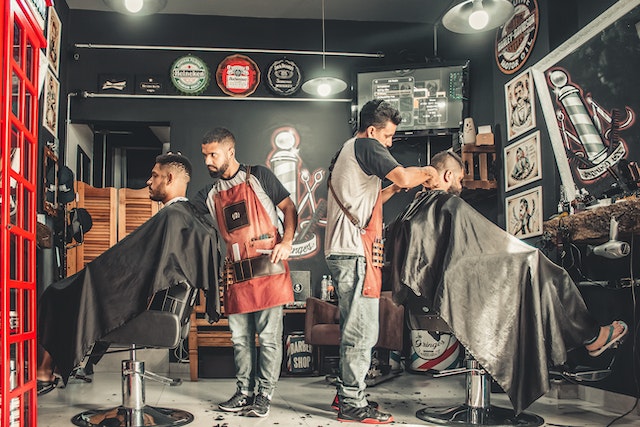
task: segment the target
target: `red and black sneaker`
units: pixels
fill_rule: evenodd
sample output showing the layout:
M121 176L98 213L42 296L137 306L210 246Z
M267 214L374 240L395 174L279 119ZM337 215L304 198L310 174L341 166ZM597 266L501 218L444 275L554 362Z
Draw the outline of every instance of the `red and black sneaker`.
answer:
M336 411L340 411L340 401L339 396L340 395L336 394L333 401L331 405L331 408ZM373 401L368 401L368 405L374 409L378 409L379 408L379 404L377 402Z
M367 424L387 424L393 422L393 418L391 414L381 412L371 406L357 407L343 404L338 413L337 420L343 422L357 422Z

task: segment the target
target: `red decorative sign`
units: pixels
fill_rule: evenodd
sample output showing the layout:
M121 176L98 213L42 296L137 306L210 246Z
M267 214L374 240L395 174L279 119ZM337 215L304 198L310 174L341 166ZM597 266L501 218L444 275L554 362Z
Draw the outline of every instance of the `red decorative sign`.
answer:
M498 67L504 74L512 74L517 72L525 63L533 50L539 26L539 16L537 0L511 0L514 6L514 12L510 19L498 30L495 46L495 54Z
M260 71L257 65L253 60L246 56L238 54L234 54L225 58L218 66L216 74L216 81L221 90L226 94L231 96L242 97L250 95L255 91L260 81Z

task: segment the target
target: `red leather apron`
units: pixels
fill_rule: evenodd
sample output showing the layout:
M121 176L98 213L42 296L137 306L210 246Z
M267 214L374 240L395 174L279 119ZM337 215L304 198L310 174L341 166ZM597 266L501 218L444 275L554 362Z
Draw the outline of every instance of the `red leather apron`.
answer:
M363 290L363 296L375 298L379 298L381 293L382 281L383 250L382 229L383 220L382 207L382 195L380 193L374 206L371 217L366 227L361 231L365 232L361 236L365 255L366 265L365 276Z
M241 260L248 260L262 255L258 250L271 250L281 239L277 229L249 183L250 173L250 167L246 169L247 179L242 183L228 190L215 194L214 200L219 231L227 246L227 260L240 261L234 257L234 243ZM260 277L255 277L225 286L224 303L224 314L235 314L252 312L292 302L294 298L288 263L284 260L285 273Z

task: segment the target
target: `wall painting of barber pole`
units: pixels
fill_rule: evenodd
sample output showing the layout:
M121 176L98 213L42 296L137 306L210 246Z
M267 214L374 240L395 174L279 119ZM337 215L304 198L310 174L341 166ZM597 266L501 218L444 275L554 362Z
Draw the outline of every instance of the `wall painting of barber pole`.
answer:
M272 149L267 158L266 164L289 192L297 208L299 224L295 234L291 256L294 259L302 259L314 256L322 247L320 236L317 232L318 227L324 227L326 223L326 200L317 196L320 185L325 181L327 174L326 169L318 168L312 171L306 168L303 160L300 156L300 136L294 127L284 126L275 130L271 136Z
M534 77L556 157L563 185L567 188L583 188L596 197L618 195L635 191L640 173L638 162L640 158L640 130L636 123L637 115L640 110L640 81L637 77L637 71L640 67L640 30L635 25L640 19L639 0L624 1L608 10L534 67Z

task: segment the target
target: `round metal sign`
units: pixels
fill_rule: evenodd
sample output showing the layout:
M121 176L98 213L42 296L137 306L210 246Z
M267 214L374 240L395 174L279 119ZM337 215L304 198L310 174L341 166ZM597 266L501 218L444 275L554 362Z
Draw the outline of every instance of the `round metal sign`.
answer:
M187 55L176 60L171 67L170 76L172 82L177 90L185 94L193 95L202 93L208 87L210 80L210 72L204 61L197 57L192 55Z
M225 58L218 66L216 73L216 81L221 90L227 95L241 97L250 95L255 91L260 81L260 72L256 63L248 57L243 55L235 54Z
M525 63L533 50L539 26L539 14L536 0L512 0L515 7L514 12L510 19L498 30L495 47L496 62L500 70L505 74L512 74L518 71Z
M275 61L270 65L267 74L267 83L270 90L277 95L288 96L296 93L300 88L302 81L302 76L299 68L296 63L290 60L284 58Z

